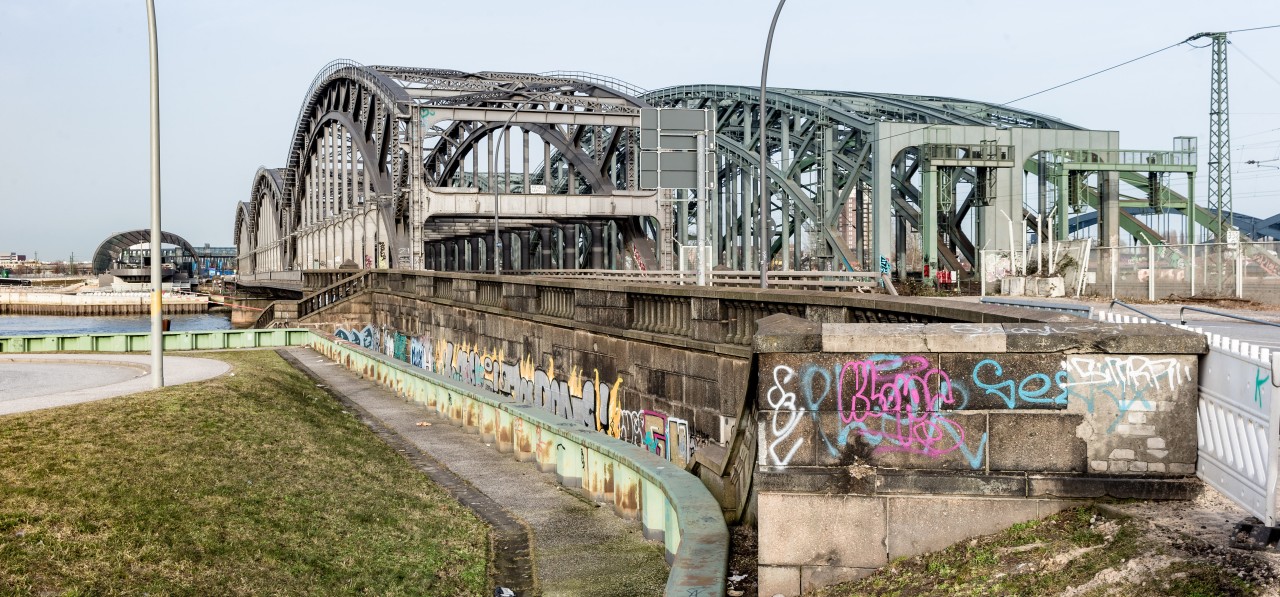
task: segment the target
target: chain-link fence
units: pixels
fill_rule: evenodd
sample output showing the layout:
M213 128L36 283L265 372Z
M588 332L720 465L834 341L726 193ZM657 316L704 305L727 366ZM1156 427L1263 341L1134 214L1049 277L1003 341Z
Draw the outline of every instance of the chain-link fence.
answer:
M1100 247L1094 248L1084 293L1112 298L1133 298L1153 300L1171 297L1204 297L1245 298L1267 302L1280 302L1280 258L1276 255L1280 244L1272 242L1246 242L1234 244L1158 245L1122 247Z
M1233 244L1145 245L1119 247L1096 247L1089 250L1087 259L1072 258L1063 260L1061 249L1055 250L1056 275L1064 275L1069 280L1065 287L1068 297L1076 294L1071 269L1063 265L1082 267L1081 294L1112 298L1156 300L1171 297L1241 298L1280 304L1280 242L1242 242ZM994 294L1020 288L1034 295L1035 279L1044 277L1036 268L1037 247L1031 245L1024 254L1020 251L984 251L982 271L985 292Z

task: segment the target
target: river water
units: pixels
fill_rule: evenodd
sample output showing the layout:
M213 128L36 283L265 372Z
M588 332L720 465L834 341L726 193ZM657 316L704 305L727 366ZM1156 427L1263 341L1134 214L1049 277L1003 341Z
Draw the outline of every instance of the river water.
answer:
M150 332L150 315L114 316L48 316L26 315L0 315L0 336L45 335L70 335L107 333ZM229 313L205 313L201 314L177 314L165 316L172 321L170 331L198 331L231 329L231 322Z

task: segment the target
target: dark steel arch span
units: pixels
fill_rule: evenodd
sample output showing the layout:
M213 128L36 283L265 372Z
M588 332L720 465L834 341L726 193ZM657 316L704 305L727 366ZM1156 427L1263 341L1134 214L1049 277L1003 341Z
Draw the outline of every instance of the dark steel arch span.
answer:
M150 242L150 229L141 229L131 231L115 233L104 240L95 250L92 261L93 273L96 275L105 273L111 269L111 265L116 262L122 251L132 246ZM190 243L178 235L167 232L161 232L161 243L176 246L184 251L194 260L196 256L196 251Z
M426 199L432 189L463 189L490 193L489 158L478 154L494 151L495 139L509 130L499 178L503 194L528 193L531 184L546 185L548 194L607 195L636 188L639 109L647 104L630 93L571 76L364 65L341 59L322 68L303 96L283 169L261 169L255 179L248 208L237 216L236 233L241 272L251 274L267 252L285 269L333 266L348 259L382 267L425 267L427 243L465 236L474 245L481 230L492 229L492 213L450 211L442 216ZM557 243L565 243L561 228L570 225L558 217L512 217L508 225L519 232L540 229L544 246L548 227ZM631 214L603 206L583 213L604 213L610 220L607 230L641 231ZM519 146L524 163L519 174L510 162L510 146ZM268 185L262 179L263 171L274 172ZM274 197L274 209L267 209L267 196ZM537 247L537 241L526 241L525 248Z

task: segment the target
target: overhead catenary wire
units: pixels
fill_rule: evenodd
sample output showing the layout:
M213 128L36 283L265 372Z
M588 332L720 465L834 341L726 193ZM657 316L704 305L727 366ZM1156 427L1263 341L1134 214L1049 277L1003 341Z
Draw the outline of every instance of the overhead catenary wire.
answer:
M1214 33L1199 33L1183 40L1125 61L1076 78L1002 103L988 104L989 107L1003 107L1071 85L1154 56L1179 46ZM873 141L888 139L929 129L945 123L935 123L915 130L902 132L882 137L876 137ZM1220 32L1225 34L1280 28L1280 24L1231 30ZM979 115L986 111L986 107L961 115L962 119Z
M1256 61L1240 48L1238 43L1232 43L1230 47L1238 53L1257 68L1265 75L1278 85L1280 85L1280 80L1259 63Z

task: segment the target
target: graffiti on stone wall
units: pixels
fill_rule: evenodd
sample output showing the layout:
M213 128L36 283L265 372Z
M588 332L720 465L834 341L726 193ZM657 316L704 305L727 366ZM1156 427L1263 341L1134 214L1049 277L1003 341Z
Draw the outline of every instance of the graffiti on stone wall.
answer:
M984 430L978 439L966 438L965 428L943 409L956 409L964 404L956 396L949 375L922 356L875 355L867 359L844 363L836 374L837 408L841 422L854 434L880 452L901 452L937 458L958 451L974 469L981 466L988 436Z
M1108 428L1109 432L1114 430L1129 411L1152 411L1156 409L1151 399L1156 392L1164 390L1172 391L1192 379L1191 369L1176 358L1152 358L1139 356L1100 357L1069 357L1062 362L1063 370L1069 375L1071 380L1060 384L1070 397L1081 400L1090 412L1094 411L1099 399L1109 400L1117 409L1118 414Z
M1083 324L1079 325L1059 324L1049 324L1005 327L1001 325L987 324L962 323L949 326L952 332L972 337L988 335L1026 335L1045 336L1082 333L1116 335L1120 333L1120 326L1101 324Z
M807 438L796 431L806 415L834 397L840 427L833 431L816 424L807 436L836 458L855 440L871 447L874 453L898 452L934 458L958 456L974 469L983 466L988 437L986 428L967 430L958 414L967 410L976 398L997 398L1005 408L1065 408L1069 400L1079 400L1087 413L1093 414L1102 400L1109 400L1116 412L1105 432L1112 433L1130 410L1156 410L1152 400L1156 392L1169 392L1192 379L1189 367L1174 358L1080 356L1063 360L1058 371L1014 374L996 358L982 359L956 377L922 355L880 355L833 365L775 366L763 400L768 410L761 422L761 463L786 467Z
M373 350L379 350L381 335L370 325L366 325L361 331L339 329L335 330L335 336L342 340Z
M797 409L795 393L788 390L786 386L795 376L795 370L782 364L773 370L773 386L766 392L766 401L772 412L769 415L769 433L765 435L770 438L766 450L772 464L786 466L804 441L804 437L792 437L796 428L800 422L802 415ZM781 446L782 452L778 452Z
M692 459L688 422L657 411L626 411L622 408L620 392L621 377L612 381L602 380L600 372L594 369L588 374L576 366L558 369L553 358L547 357L545 366L538 365L530 355L512 361L501 351L484 350L466 343L459 345L443 339L432 340L429 336L408 336L391 329L376 330L369 324L360 331L336 329L335 337L472 386L506 395L519 403L539 407L571 421L642 447L683 467Z

